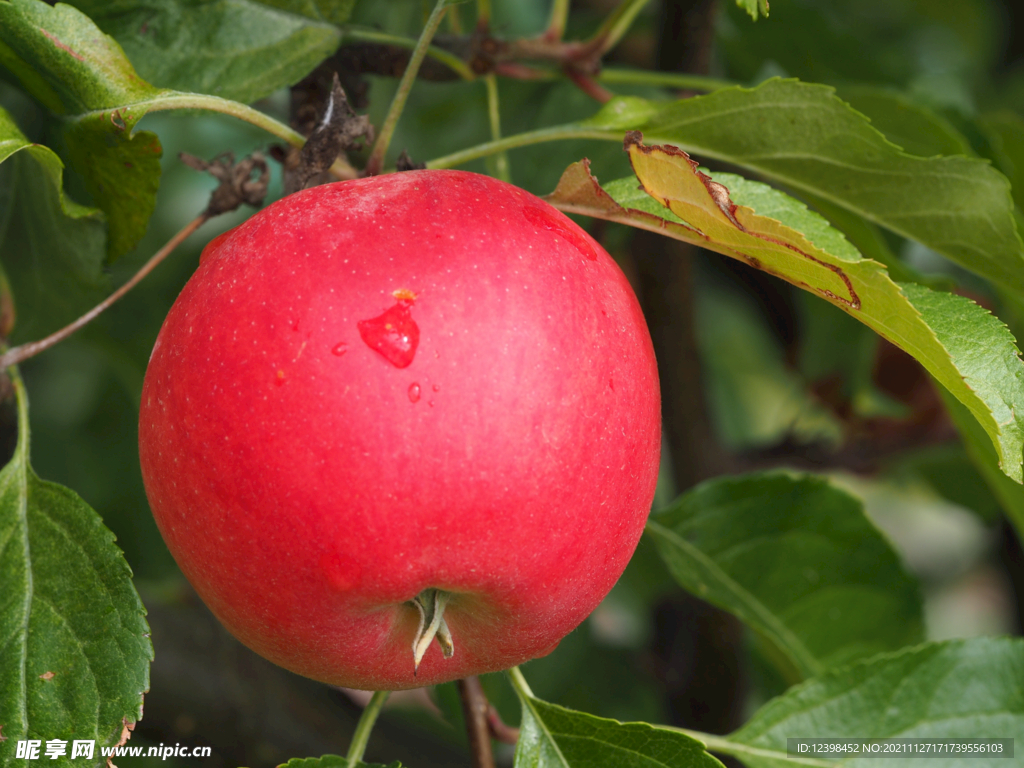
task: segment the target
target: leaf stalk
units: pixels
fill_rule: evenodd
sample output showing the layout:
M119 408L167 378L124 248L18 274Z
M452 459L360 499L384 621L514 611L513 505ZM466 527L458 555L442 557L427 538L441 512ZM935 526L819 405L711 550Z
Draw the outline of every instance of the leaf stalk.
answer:
M360 717L346 756L345 768L356 768L362 760L374 725L391 691L375 691Z
M546 142L573 139L592 139L621 142L623 133L615 130L590 128L579 124L567 124L518 134L465 149L427 162L426 168L450 168L503 151Z
M401 79L397 90L366 165L365 171L368 176L379 174L383 168L386 153L398 122L430 43L438 29L448 6L448 0L438 0L428 19Z
M492 140L498 142L501 138L500 106L497 79L495 73L490 73L484 79L487 91L488 111ZM510 167L507 152L500 151L488 159L488 171L504 182L511 182Z

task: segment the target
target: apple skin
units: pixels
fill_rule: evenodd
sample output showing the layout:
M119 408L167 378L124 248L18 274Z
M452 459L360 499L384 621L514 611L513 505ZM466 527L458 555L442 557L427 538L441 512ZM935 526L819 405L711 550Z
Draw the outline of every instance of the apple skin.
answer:
M594 609L621 575L640 538L652 500L660 456L660 398L655 359L645 321L630 286L610 256L571 220L534 195L486 176L457 171L415 171L319 186L284 198L212 241L162 326L145 376L139 430L141 465L149 503L167 545L194 588L227 628L254 651L296 673L333 684L369 690L411 688L507 668L549 652ZM409 601L430 587L452 594L444 615L456 646L449 660L433 642L415 675L411 648L420 613ZM409 356L413 324L419 339Z

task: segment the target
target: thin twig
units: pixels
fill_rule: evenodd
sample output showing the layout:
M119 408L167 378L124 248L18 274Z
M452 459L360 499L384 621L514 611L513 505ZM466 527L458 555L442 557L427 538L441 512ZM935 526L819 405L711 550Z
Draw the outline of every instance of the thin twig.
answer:
M598 45L598 58L614 48L630 28L639 12L648 4L650 0L622 0L617 8L610 14L606 18L590 42Z
M558 72L552 69L541 69L527 65L515 62L497 63L494 67L494 73L511 79L528 80L556 80L559 76Z
M520 729L507 725L502 719L496 708L492 704L488 704L488 710L487 715L488 727L492 738L498 741L506 744L515 745L518 741L520 734Z
M382 707L391 691L375 691L369 702L365 708L359 720L346 757L346 768L355 768L361 762L366 749L371 732Z
M447 8L444 0L438 0L428 19L409 61L367 162L365 172L367 176L379 174L383 168L388 147L412 87L431 41L439 26Z
M473 768L496 768L491 746L491 737L488 722L489 702L477 676L457 680L468 737Z
M493 72L484 77L487 91L489 120L492 140L497 141L501 139L500 106L497 79ZM511 182L509 161L507 153L503 151L488 158L488 171L502 181Z
M570 4L570 0L554 0L547 28L543 34L543 37L552 41L560 41L564 35Z
M485 30L489 29L491 13L491 4L490 0L477 0L476 4L477 8L477 30Z
M68 325L42 339L20 345L9 350L0 357L0 370L20 363L32 357L62 341L90 322L118 300L146 276L190 235L211 217L205 212L198 216L184 227L147 261L143 267L124 284L102 302Z
M570 66L565 66L565 72L568 78L581 90L586 94L603 104L611 100L615 96L612 92L602 86L591 76Z

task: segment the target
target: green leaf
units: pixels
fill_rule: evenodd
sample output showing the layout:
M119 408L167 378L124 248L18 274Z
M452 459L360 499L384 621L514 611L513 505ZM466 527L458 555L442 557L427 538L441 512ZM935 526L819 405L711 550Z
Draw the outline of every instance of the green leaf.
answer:
M677 145L703 159L716 159L746 168L798 191L822 198L905 237L919 241L962 266L1019 293L1024 293L1024 248L1016 230L1008 181L985 161L966 157L919 158L905 154L871 126L870 122L834 95L833 88L790 80L771 79L753 89L735 87L661 106L632 97L612 100L595 117L579 126L614 139L625 129L642 131L648 143Z
M29 465L29 427L26 394L16 372L13 380L18 402L18 443L13 457L0 473L0 581L5 585L0 598L0 722L10 745L22 739L67 739L96 740L93 759L62 760L62 764L97 767L105 762L99 749L121 743L128 735L127 727L142 717L142 698L148 687L152 650L143 607L131 581L131 571L98 515L69 489L39 480ZM15 764L14 749L4 749L0 763L5 768Z
M256 0L261 4L317 20L340 26L348 21L356 5L356 0Z
M969 411L946 391L938 390L959 434L969 457L991 491L999 501L1002 510L1013 525L1020 540L1024 542L1024 486L1013 481L1000 471L996 454L985 433Z
M831 302L913 356L975 415L996 446L1002 471L1019 483L1024 477L1021 465L1024 442L1024 367L1011 334L997 318L968 300L912 284L893 283L881 263L862 258L843 236L801 203L770 187L730 174L715 174L714 179L699 171L688 155L674 148L643 147L634 138L627 147L642 190L633 178L612 182L603 190L582 162L569 167L549 201L565 211L602 218L658 232L722 253L778 276Z
M864 257L878 262L886 267L891 278L898 282L916 282L941 290L950 290L955 286L951 279L940 276L927 276L910 267L895 254L878 226L849 210L819 197L803 192L802 199L823 216L837 229L842 232L850 242Z
M515 755L515 768L683 768L722 768L721 763L706 752L702 743L682 733L652 726L646 723L623 723L574 711L520 694L523 715Z
M17 57L37 72L56 96L64 112L71 115L78 115L100 109L108 109L152 97L158 90L138 78L126 56L114 40L100 32L87 16L68 5L50 6L40 0L12 0L0 4L0 37ZM40 94L30 90L33 95L45 102Z
M947 120L918 102L894 90L861 85L839 87L838 95L855 109L870 119L872 126L883 134L887 140L903 149L906 153L921 157L932 157L940 155L957 155L972 156L974 153L968 140Z
M338 48L341 32L333 25L345 23L355 1L337 2L304 0L220 0L198 3L193 0L168 0L156 4L142 0L72 0L72 4L84 12L105 32L118 41L142 77L149 82L177 90L211 94L249 104L303 78Z
M385 766L381 764L369 764L359 761L353 766L349 766L348 759L337 755L324 755L318 758L292 758L278 768L402 768L401 762L396 761Z
M156 196L160 182L162 148L157 134L145 131L132 132L137 119L116 111L84 118L73 124L66 134L70 162L75 169L85 177L87 187L97 206L103 210L109 222L107 255L111 261L133 249L144 234L156 204Z
M29 142L4 110L0 107L0 258L12 290L17 318L13 341L39 338L64 326L100 301L106 293L107 281L102 269L105 249L104 217L100 211L78 205L66 197L62 190L63 163L50 149Z
M670 508L652 515L647 528L677 581L691 593L736 615L770 642L803 678L848 661L922 640L921 601L917 584L903 569L890 545L865 516L862 502L819 476L769 472L707 481L678 499Z
M737 6L745 11L756 21L760 15L767 18L769 14L769 5L768 0L736 0Z
M978 118L977 123L984 134L992 150L997 167L1010 179L1013 198L1018 208L1024 210L1024 119L1012 112L1005 111L985 114Z
M76 170L82 173L95 204L108 215L108 258L114 259L134 247L143 234L154 207L160 172L160 144L155 134L144 132L132 135L134 126L147 110L125 106L154 99L164 93L138 78L117 42L101 33L87 16L67 5L52 7L38 0L14 0L0 3L0 41L18 61L12 70L25 87L45 105L56 100L64 113L73 118L66 136L70 158Z
M1024 738L1024 640L1016 638L979 638L956 642L933 643L874 658L803 683L764 705L742 729L711 745L713 749L738 757L748 768L792 768L794 760L787 757L787 738L867 737L872 738L937 738L941 737L1014 738L1018 748ZM801 759L803 765L827 767L902 765L906 760L848 759ZM945 768L976 768L979 764L1010 765L1012 760L985 761L970 755L922 761Z

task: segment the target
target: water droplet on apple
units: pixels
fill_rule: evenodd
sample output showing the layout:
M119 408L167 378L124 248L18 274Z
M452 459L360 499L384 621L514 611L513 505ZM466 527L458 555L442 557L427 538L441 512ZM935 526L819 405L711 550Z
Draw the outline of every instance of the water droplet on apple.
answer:
M409 399L413 404L419 401L421 397L421 388L418 383L414 382L409 386L408 391L408 395Z
M275 382L276 386L283 386L286 382L286 378L284 370L278 370L276 375Z
M402 300L377 317L368 320L358 321L357 326L362 340L372 349L380 354L393 365L399 368L404 368L411 364L414 358L419 340L419 328L411 316L410 306L411 302Z
M348 344L345 342L340 342L331 349L331 353L336 356L343 356L347 352L348 348Z
M432 391L436 393L440 391L440 387L437 383L432 386Z
M533 225L553 232L575 248L589 260L596 261L598 257L595 249L586 236L580 231L569 226L565 221L560 218L554 209L549 210L535 205L527 205L522 210L525 218Z

